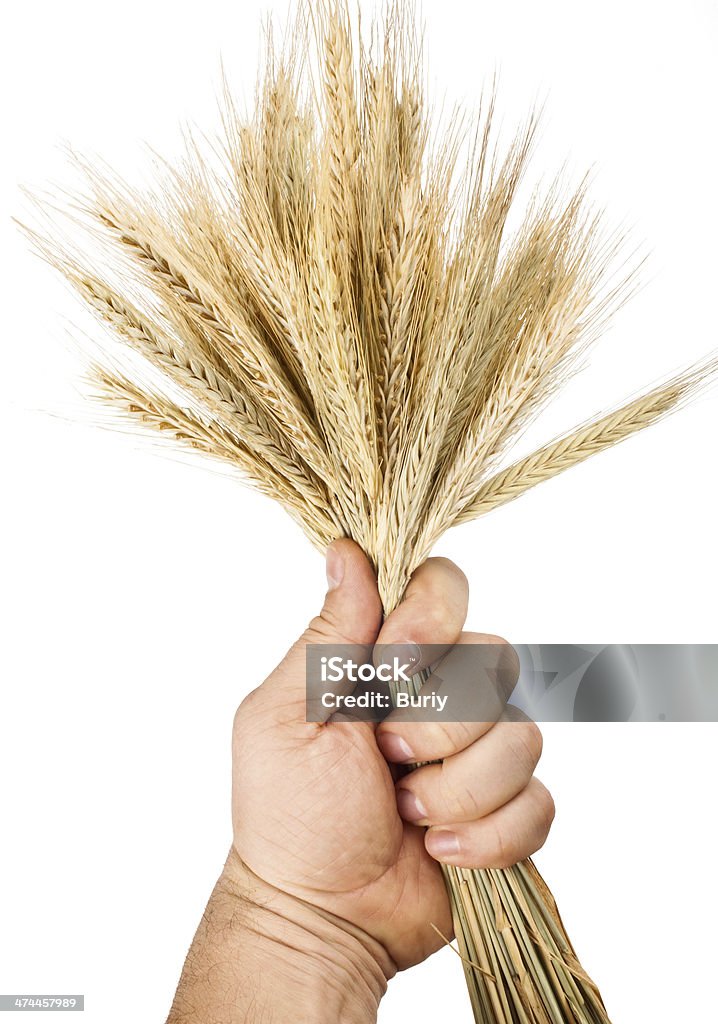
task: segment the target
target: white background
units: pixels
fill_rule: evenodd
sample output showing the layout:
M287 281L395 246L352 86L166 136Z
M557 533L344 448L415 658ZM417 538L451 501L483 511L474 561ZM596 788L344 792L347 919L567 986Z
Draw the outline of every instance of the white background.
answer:
M136 181L148 161L139 141L176 153L182 118L213 127L220 53L236 85L252 96L262 3L127 0L121 4L38 0L6 7L1 67L5 153L1 164L3 245L3 629L0 716L0 992L85 992L88 1024L163 1021L183 957L229 843L230 728L235 704L266 674L320 603L324 583L321 562L282 511L228 479L158 455L130 439L92 428L73 394L77 368L65 335L90 327L63 286L30 253L8 218L24 209L17 185L63 180L62 139L101 155ZM652 253L641 292L617 321L550 423L579 418L715 348L716 215L715 148L717 5L707 0L477 3L425 0L432 82L439 93L473 103L494 67L502 73L501 109L511 125L537 95L549 98L538 164L552 172L567 158L572 172L595 164L594 197ZM444 539L438 550L461 563L472 583L470 625L522 642L715 642L717 401L715 390L669 421ZM718 726L649 725L548 727L541 775L555 794L558 813L552 837L536 859L554 891L583 963L599 982L613 1022L715 1021L715 792ZM391 984L381 1022L471 1021L458 959L448 950Z

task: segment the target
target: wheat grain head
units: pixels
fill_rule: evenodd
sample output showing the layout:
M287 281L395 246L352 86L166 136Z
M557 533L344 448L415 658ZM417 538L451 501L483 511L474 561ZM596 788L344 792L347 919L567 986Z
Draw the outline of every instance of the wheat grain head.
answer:
M427 104L422 42L410 4L395 0L367 34L359 31L344 0L301 5L284 44L277 49L270 34L253 112L240 113L225 79L221 135L215 145L188 134L185 159L162 168L156 189L134 190L107 170L84 165L85 185L73 208L99 246L106 269L54 242L40 247L115 335L117 348L100 347L94 372L103 393L141 423L191 446L231 462L286 506L320 548L342 534L358 540L375 564L386 611L399 601L411 573L446 528L476 517L651 423L682 404L717 368L709 361L603 417L598 417L506 468L499 465L515 440L576 367L577 361L627 294L631 275L614 275L623 240L607 233L590 203L586 182L569 192L559 180L516 212L538 125L534 113L507 143L494 131L495 90L489 89L477 114L440 121ZM170 391L149 387L140 363L121 364L123 346L150 365ZM179 387L187 406L171 400Z

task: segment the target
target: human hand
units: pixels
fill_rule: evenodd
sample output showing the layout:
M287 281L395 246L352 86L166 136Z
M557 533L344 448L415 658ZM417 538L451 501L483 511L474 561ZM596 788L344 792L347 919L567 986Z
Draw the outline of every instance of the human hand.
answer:
M242 702L235 718L233 737L233 848L217 887L224 907L220 920L234 922L233 900L243 907L241 916L259 953L253 977L261 989L267 971L278 973L260 999L263 1006L287 994L286 1011L311 988L314 1019L328 996L316 992L317 974L325 973L331 992L345 987L358 1011L341 1019L371 1020L388 976L423 960L442 945L440 934L452 935L451 913L438 861L462 867L505 867L528 856L544 843L553 815L552 797L532 775L541 752L541 735L534 722L507 721L476 723L399 722L390 717L377 727L369 722L306 722L306 644L374 644L452 645L461 642L501 644L515 681L519 665L510 647L496 637L463 632L469 592L464 574L447 559L429 559L414 574L402 604L382 622L382 610L372 566L355 543L345 539L332 544L327 557L328 591L323 609L271 675ZM444 763L427 765L397 779L396 765L442 759ZM287 983L287 957L301 980L295 987ZM276 968L278 947L283 948L284 971Z

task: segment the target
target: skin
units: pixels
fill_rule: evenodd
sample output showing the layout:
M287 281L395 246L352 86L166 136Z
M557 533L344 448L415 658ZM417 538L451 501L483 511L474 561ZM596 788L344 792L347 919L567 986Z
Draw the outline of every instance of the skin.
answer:
M269 677L243 701L236 714L233 733L233 845L187 958L167 1024L256 1024L294 1020L375 1022L379 1002L393 973L415 965L436 951L454 933L439 862L464 867L506 867L529 856L545 842L554 814L552 798L533 774L541 752L541 731L530 721L450 724L385 720L378 728L367 722L305 722L305 644L323 642L370 645L415 643L419 663L423 645L493 642L505 655L504 672L515 681L518 668L511 648L499 638L463 632L469 590L464 574L448 559L431 558L415 572L402 604L384 622L373 570L360 549L348 539L335 542L327 553L328 590L323 609ZM403 774L400 765L439 759L443 761Z

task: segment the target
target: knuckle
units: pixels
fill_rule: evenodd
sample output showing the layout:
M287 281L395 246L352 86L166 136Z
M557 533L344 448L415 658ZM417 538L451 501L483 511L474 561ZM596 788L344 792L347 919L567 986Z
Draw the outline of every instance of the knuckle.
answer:
M345 652L355 660L359 658L364 662L369 661L373 644L347 631L345 623L335 608L325 605L320 613L312 618L305 629L302 635L293 646L293 650L301 652L307 644L325 644L342 645L353 650Z
M533 720L520 724L520 728L523 734L525 742L534 760L534 764L538 763L543 750L543 735L538 725Z
M453 751L453 745L450 731L446 724L439 722L433 722L429 723L424 723L424 727L422 741L423 747L430 759L448 756Z
M442 809L448 820L459 821L470 821L479 817L479 805L475 796L468 785L457 787L451 777L442 764L440 795Z
M522 769L531 776L541 756L543 745L543 739L541 731L537 725L531 721L524 722L513 722L508 724L508 741L512 755L519 763Z
M529 856L543 847L548 837L550 827L550 823L544 823L543 827L535 835L529 851L527 851Z
M539 812L540 822L547 834L555 818L556 811L554 799L548 789L542 784L537 781L535 797Z
M428 598L426 606L416 614L413 624L423 643L439 643L453 638L456 624L453 612L441 594L437 594Z
M470 723L465 722L452 723L450 727L445 729L448 738L447 742L451 744L452 751L462 751L472 744L474 740L474 735Z
M505 826L492 822L489 847L493 852L491 859L491 865L500 868L506 868L511 866L519 860L518 847L518 838L514 832Z
M490 641L496 646L497 652L497 666L501 674L502 678L514 685L518 680L520 672L520 660L518 654L515 649L505 638L497 636L493 636Z
M309 623L302 638L304 642L313 643L318 643L325 642L337 638L331 613L323 610L321 614L314 616Z
M468 583L462 571L450 560L438 557L430 559L417 569L407 596L407 601L411 608L413 627L418 627L425 637L424 641L441 643L455 640L465 617L468 594Z
M437 570L445 576L451 576L455 581L468 589L468 580L465 574L454 561L444 556L431 556L424 564L427 570Z
M483 649L485 661L485 668L491 677L498 685L507 698L513 690L519 678L520 672L520 660L518 654L514 648L505 638L492 634L481 634L479 641Z
M466 575L455 562L447 558L439 556L437 559L443 569L452 580L454 587L463 594L468 594L469 588L469 582Z
M449 757L466 746L470 740L470 729L466 723L454 723L432 722L425 724L425 735L424 739L427 751L432 758Z

